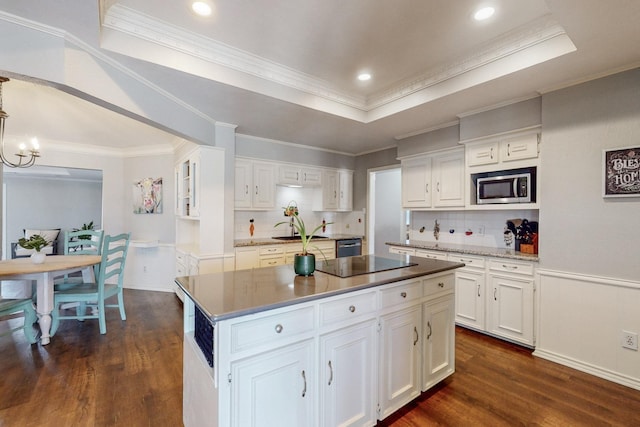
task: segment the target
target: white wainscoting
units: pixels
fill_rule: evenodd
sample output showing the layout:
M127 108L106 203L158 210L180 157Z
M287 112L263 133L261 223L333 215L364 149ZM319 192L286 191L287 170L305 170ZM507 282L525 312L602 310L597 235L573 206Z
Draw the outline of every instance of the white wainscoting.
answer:
M640 390L640 352L628 349L622 347L622 330L640 334L640 282L598 277L542 269L538 270L539 284L536 298L538 338L534 355L546 359Z
M173 244L161 244L151 245L145 242L139 244L133 241L130 244L125 266L124 283L125 288L133 289L159 291L174 292L174 280L176 276L175 248Z

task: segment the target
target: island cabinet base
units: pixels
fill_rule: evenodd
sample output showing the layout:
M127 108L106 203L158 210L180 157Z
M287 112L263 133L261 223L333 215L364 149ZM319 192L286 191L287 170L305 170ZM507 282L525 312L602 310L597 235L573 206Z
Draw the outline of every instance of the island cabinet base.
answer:
M260 426L373 426L454 372L454 270L404 280L218 321L212 327L213 352L210 365L202 350L211 346L197 344L194 335L196 306L188 296L185 301L184 374L184 397L183 418L185 427Z

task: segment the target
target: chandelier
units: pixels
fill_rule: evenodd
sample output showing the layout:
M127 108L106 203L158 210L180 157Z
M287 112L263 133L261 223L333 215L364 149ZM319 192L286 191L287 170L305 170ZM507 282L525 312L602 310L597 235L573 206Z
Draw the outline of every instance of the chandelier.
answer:
M5 124L8 114L3 110L2 97L2 84L10 80L8 78L0 76L0 159L4 165L13 168L26 168L34 165L36 160L40 155L38 142L36 138L32 138L32 146L29 150L23 142L19 146L19 152L15 153L18 158L18 162L13 162L7 159L5 155L4 148L5 143L4 138Z

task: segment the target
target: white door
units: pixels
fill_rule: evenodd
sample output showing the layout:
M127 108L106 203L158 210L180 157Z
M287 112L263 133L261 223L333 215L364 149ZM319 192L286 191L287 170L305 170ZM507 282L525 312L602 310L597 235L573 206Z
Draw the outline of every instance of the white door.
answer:
M484 272L476 272L461 270L455 272L455 319L456 323L481 330L485 329L485 293Z
M430 302L424 304L424 332L423 380L422 391L425 391L452 373L453 373L455 364L455 337L454 314L454 304L453 295L438 301Z
M512 339L533 346L533 281L529 280L497 275L490 275L491 288L488 297L487 317L488 321L488 331L497 335Z
M368 235L368 253L382 255L388 253L389 248L385 242L401 242L405 240L403 234L405 232L406 216L402 208L401 189L401 172L400 168L373 171L369 172L369 212Z

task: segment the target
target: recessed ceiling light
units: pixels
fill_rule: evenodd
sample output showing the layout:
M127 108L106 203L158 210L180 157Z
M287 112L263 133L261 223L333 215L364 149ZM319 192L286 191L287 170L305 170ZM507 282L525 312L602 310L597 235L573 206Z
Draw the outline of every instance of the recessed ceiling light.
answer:
M212 12L212 10L211 6L207 3L203 1L196 1L192 3L192 10L197 14L201 16L210 16Z
M360 73L357 78L361 81L367 81L371 79L371 74L367 73Z
M485 20L491 17L495 13L495 9L492 7L484 7L475 12L474 17L475 20L480 21Z

